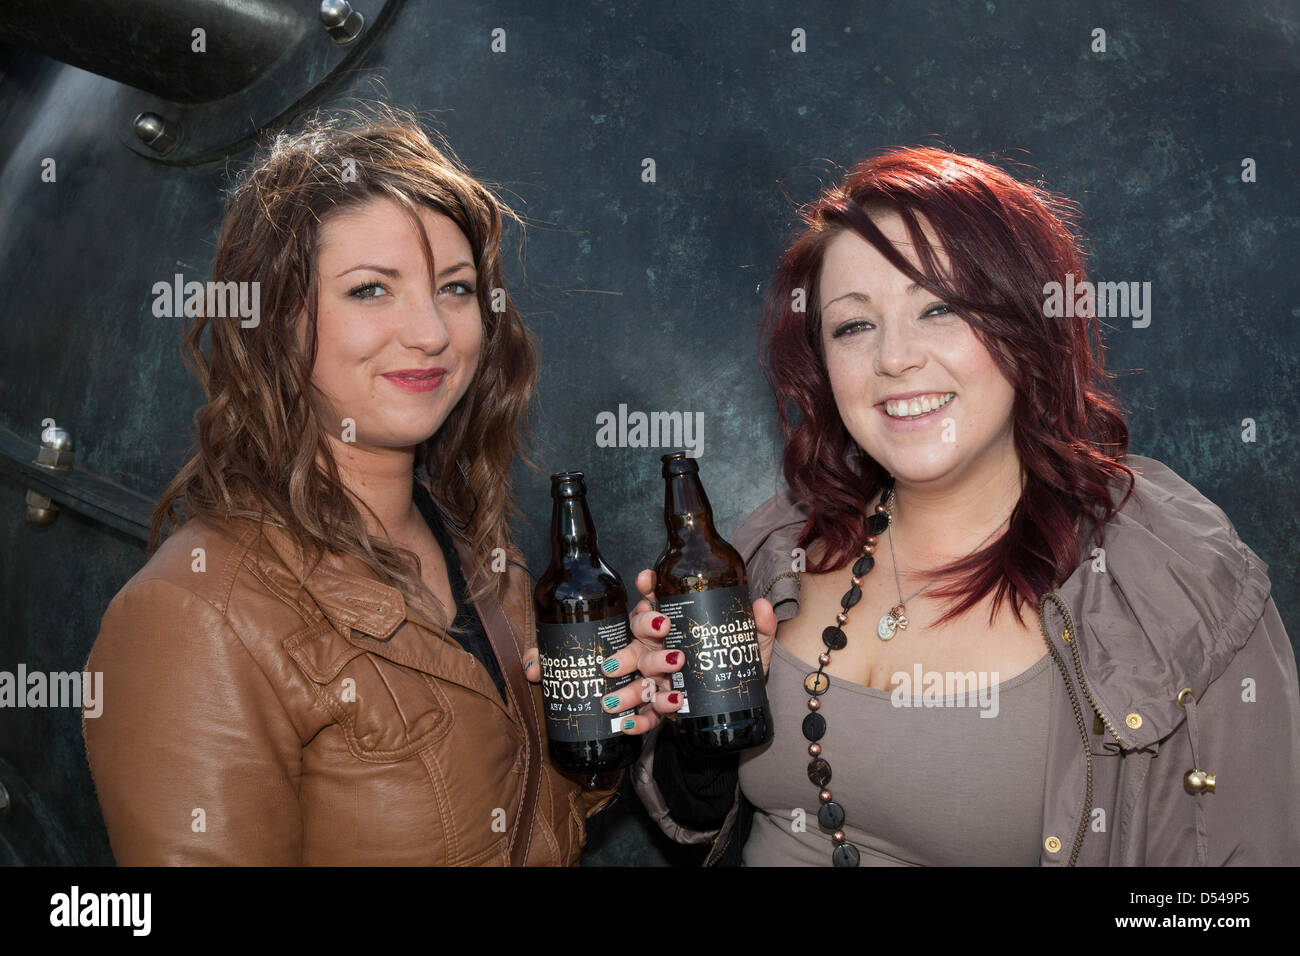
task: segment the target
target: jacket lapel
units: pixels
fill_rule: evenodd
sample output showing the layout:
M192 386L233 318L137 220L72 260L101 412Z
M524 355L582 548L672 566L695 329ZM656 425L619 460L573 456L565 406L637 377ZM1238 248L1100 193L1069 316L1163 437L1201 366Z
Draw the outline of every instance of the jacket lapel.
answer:
M399 589L379 581L369 567L351 555L327 552L313 569L309 569L287 531L264 522L262 534L289 573L291 580L282 582L291 592L300 587L349 644L395 663L473 690L493 703L517 723L517 716L501 696L484 667L440 626L406 603ZM462 550L457 539L458 550L468 578L474 566L473 557ZM476 604L481 619L487 622L481 606Z

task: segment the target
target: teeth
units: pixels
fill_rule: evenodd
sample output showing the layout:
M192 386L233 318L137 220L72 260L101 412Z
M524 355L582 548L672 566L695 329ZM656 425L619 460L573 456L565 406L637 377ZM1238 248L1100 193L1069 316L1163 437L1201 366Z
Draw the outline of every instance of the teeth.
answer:
M945 405L954 397L956 393L936 393L908 400L888 401L885 406L886 413L891 417L913 417L930 412Z

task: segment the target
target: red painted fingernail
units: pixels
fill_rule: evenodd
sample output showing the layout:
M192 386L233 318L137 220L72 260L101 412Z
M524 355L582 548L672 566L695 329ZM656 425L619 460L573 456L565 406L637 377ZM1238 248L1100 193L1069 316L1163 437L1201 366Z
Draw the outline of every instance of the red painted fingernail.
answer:
M680 694L677 692L673 692L668 695L668 699L669 703L675 705L679 703L680 699Z
M652 629L657 631L663 624L666 619L662 616L656 616L653 620L651 625Z
M680 652L673 651L668 654L666 658L668 664L675 665L680 661Z

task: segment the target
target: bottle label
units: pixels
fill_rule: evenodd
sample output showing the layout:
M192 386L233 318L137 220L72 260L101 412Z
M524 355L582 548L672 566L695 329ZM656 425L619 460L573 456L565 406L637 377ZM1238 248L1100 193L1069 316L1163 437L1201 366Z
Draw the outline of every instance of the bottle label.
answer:
M628 645L630 638L627 616L620 615L597 621L564 624L541 623L537 626L544 706L548 736L556 741L573 742L605 739L620 735L622 718L633 715L633 708L614 716L601 706L604 696L627 685L633 678L633 674L608 679L601 669L602 662Z
M734 586L661 597L658 611L669 619L670 631L665 640L665 648L682 650L686 657L683 668L671 676L672 687L684 692L686 700L676 713L698 717L745 710L766 705L766 693L756 629L746 586Z

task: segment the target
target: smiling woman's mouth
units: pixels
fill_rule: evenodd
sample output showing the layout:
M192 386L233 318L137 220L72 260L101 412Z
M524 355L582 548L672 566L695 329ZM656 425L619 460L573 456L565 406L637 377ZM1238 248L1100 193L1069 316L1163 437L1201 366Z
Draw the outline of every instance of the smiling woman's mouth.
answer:
M396 372L383 374L382 377L397 387L407 391L418 392L427 392L432 391L439 387L446 373L446 369L434 369L432 370L403 370Z
M955 393L935 393L915 398L884 402L878 406L883 414L890 419L900 421L913 421L927 416L947 406L955 397Z

